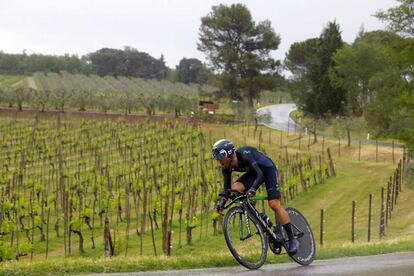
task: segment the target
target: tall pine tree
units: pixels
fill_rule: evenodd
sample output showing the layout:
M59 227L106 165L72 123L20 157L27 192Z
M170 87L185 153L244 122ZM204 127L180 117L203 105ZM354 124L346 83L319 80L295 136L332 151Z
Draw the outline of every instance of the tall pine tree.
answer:
M277 49L280 43L280 38L276 33L268 20L256 23L253 19L249 10L245 5L239 4L233 4L229 6L221 4L212 7L212 11L206 16L201 18L201 23L199 37L198 49L205 53L214 70L219 73L218 84L221 89L229 98L236 99L247 99L248 106L253 108L253 101L258 98L262 90L267 89L271 89L273 85L274 75L277 74L277 66L280 64L270 56L270 51Z
M332 58L336 51L342 47L344 43L341 37L341 33L339 29L339 25L335 22L329 22L327 26L323 31L319 39L319 44L317 49L316 58L309 71L309 75L308 75L311 85L313 93L312 97L308 97L308 102L306 106L308 112L318 116L321 116L327 113L335 114L339 114L344 111L346 102L346 91L341 88L338 88L334 86L329 77L329 72L335 64Z
M294 75L294 89L299 89L294 94L299 107L308 114L320 117L328 113L336 115L341 113L345 110L346 102L346 93L342 88L338 88L334 86L329 77L329 73L331 69L335 64L332 58L335 52L344 45L339 28L339 25L335 22L329 22L327 26L318 38L309 39L302 42L293 44L290 49L285 60L285 65Z

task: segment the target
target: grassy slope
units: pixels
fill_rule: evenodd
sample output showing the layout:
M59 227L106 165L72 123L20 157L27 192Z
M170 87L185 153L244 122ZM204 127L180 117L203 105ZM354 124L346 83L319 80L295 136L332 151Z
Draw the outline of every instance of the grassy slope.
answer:
M314 187L311 192L302 194L292 202L292 205L302 211L311 222L316 236L319 236L319 227L320 209L325 209L325 244L331 243L338 244L345 243L351 241L351 219L352 201L356 199L356 242L367 242L368 220L368 214L369 194L372 194L372 227L371 240L375 241L378 240L380 206L381 188L386 184L386 180L390 174L390 168L389 164L379 163L361 163L341 158L336 161L338 177L329 179L326 183ZM388 232L387 238L391 238L403 236L409 233L409 218L414 215L408 207L410 199L414 194L414 190L404 187L404 192L399 196L397 205L392 218L389 222ZM410 237L414 238L414 232L411 232Z
M286 204L301 210L309 220L314 230L315 239L319 242L319 219L320 209L324 208L326 212L325 233L325 245L317 249L317 258L325 258L338 256L372 254L412 249L414 244L414 229L411 224L414 214L411 210L412 203L411 199L414 195L414 188L405 186L387 229L387 237L382 241L378 242L379 197L381 188L393 172L395 166L391 161L389 150L381 150L380 163L375 163L375 147L365 147L363 156L364 162L358 162L355 152L356 148L342 149L340 158L333 149L333 152L338 176L312 188L308 193L303 193L293 201ZM237 264L230 254L221 235L216 236L200 234L197 227L194 232L194 241L192 245L185 245L185 234L183 234L183 246L179 248L177 242L178 229L175 223L173 242L172 257L152 257L152 247L149 234L144 239L144 252L149 256L139 257L138 252L138 246L136 237L130 244L129 258L122 255L109 259L101 258L103 250L102 246L101 235L97 233L97 249L95 254L88 254L89 258L82 257L64 258L60 257L52 258L58 253L61 242L56 239L51 241L51 252L49 261L44 261L43 255L36 257L36 261L30 263L28 259L17 262L9 262L0 264L0 274L10 274L18 271L36 274L49 272L64 273L154 270L172 268L210 267ZM251 129L247 138L240 138L240 126L234 127L211 125L204 125L203 128L209 136L211 130L212 139L223 137L224 133L239 145L243 143L255 145ZM373 193L372 243L366 243L367 219L368 194ZM357 201L356 244L351 244L351 205L353 199ZM267 146L266 151L271 152L281 150L275 141L280 142L280 133L272 130L271 137L272 144ZM299 145L292 143L293 136L286 137L283 133L282 144L291 141L289 150L294 153ZM269 255L268 259L269 263L289 261L286 256L276 257ZM320 151L321 143L311 147L315 152ZM263 129L264 141L268 139L268 130ZM161 250L161 245L157 244L158 255ZM325 145L335 146L328 141L325 141ZM209 230L210 234L212 230L211 224ZM159 230L155 235L160 236Z

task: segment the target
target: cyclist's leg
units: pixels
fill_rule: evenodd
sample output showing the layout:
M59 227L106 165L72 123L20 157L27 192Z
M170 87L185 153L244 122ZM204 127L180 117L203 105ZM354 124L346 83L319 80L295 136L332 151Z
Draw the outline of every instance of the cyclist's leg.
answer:
M281 224L283 225L290 222L289 216L282 204L280 200L281 198L280 189L277 180L277 169L273 166L271 167L267 167L262 169L264 174L265 182L268 198L268 204L270 208L274 211L278 218Z
M280 191L277 180L277 172L276 167L272 166L273 167L266 167L262 169L264 173L266 187L268 195L268 203L270 208L274 211L287 234L289 239L289 253L294 254L298 251L298 241L294 237L290 220L288 213L282 205L280 200L281 196Z
M236 190L242 193L243 191L244 193L245 188L244 184L241 182L234 182L231 186L232 189L235 190Z
M246 172L248 173L245 173L238 178L237 179L232 185L232 189L238 190L239 192L243 192L248 189L252 186L255 179L255 177L252 173Z
M282 225L286 224L290 222L289 216L285 209L282 205L280 200L278 199L269 199L268 202L269 207L274 211L278 218L280 223Z

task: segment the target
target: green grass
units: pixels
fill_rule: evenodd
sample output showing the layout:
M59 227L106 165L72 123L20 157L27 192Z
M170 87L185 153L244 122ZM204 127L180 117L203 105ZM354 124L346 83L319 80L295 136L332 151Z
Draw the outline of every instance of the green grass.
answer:
M386 181L391 174L392 166L386 163L380 163L358 162L343 158L336 159L337 177L328 179L324 184L313 187L311 192L307 193L301 193L300 196L287 205L292 205L302 211L309 220L315 233L315 237L319 237L320 221L320 209L325 209L325 221L324 226L325 244L343 242L351 241L351 219L352 201L356 200L356 219L355 224L356 242L363 242L367 241L368 235L368 216L369 194L372 194L372 221L371 240L378 241L381 187L386 187ZM409 206L410 199L414 194L413 189L405 188L404 192L399 195L398 201L392 218L387 229L387 238L392 238L409 236L414 238L414 231L409 232L410 225L409 221L412 221L414 213L410 212Z

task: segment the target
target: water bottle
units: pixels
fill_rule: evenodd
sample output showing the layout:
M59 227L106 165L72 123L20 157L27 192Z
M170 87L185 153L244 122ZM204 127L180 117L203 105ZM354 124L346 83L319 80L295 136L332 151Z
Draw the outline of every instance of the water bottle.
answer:
M271 221L267 215L266 216L265 212L260 212L259 214L262 219L266 222L269 227L271 227L273 225Z

